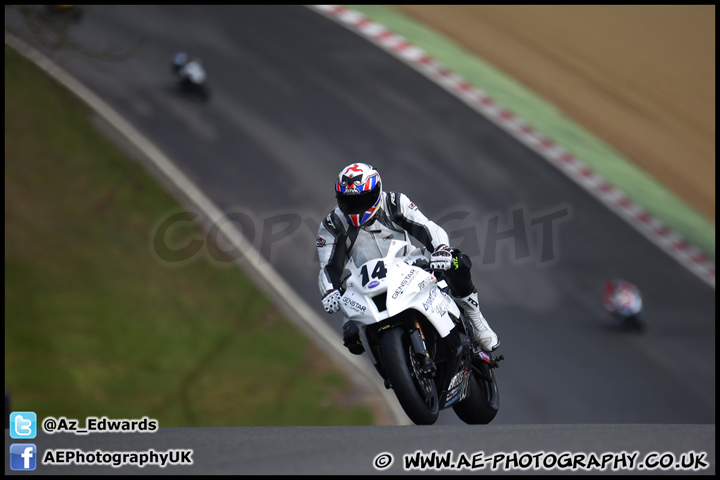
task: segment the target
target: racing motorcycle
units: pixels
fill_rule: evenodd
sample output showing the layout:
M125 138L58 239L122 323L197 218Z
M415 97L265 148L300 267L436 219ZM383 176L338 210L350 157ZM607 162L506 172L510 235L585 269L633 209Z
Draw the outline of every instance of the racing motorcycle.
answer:
M179 88L184 92L191 95L196 95L203 100L208 100L210 96L209 88L206 83L206 73L205 69L200 61L195 58L182 65L173 65L173 69L177 77Z
M499 407L499 391L493 370L504 357L486 353L474 346L470 336L471 324L451 297L441 271L433 272L421 250L404 241L392 240L387 255L383 258L372 259L358 266L351 260L348 264L349 273L342 288L341 309L346 317L357 326L359 336L365 352L384 381L386 388L392 389L405 413L417 425L430 425L436 422L440 410L451 407L462 421L469 424L488 424L495 418Z

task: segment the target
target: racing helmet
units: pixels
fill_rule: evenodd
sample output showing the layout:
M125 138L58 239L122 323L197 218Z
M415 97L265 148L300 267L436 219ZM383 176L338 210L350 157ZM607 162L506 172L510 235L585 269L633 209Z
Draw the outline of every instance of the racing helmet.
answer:
M181 51L175 54L173 58L173 64L177 66L181 66L187 63L189 57L188 56L185 52Z
M626 280L619 278L614 278L606 281L603 290L603 302L606 309L612 313L628 316L637 315L642 309L642 298L638 289L631 283Z
M382 189L380 175L372 166L362 163L356 163L346 166L339 174L335 186L336 197L339 209L343 212L350 223L357 228L371 220L380 207Z

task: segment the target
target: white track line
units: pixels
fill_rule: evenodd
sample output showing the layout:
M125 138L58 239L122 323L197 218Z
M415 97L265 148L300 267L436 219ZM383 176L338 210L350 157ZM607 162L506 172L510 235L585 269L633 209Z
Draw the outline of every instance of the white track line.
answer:
M77 96L109 123L130 142L134 145L192 202L202 211L212 225L217 226L233 246L244 252L243 258L235 261L239 266L252 269L284 304L286 313L291 313L290 320L312 338L323 350L341 363L354 380L367 388L372 388L383 402L393 421L399 425L409 425L410 421L401 409L395 397L379 383L379 376L363 357L353 356L341 346L340 335L329 327L288 284L246 239L231 222L227 222L225 214L150 141L137 130L116 111L81 83L47 57L18 38L6 32L5 42L34 63Z
M616 213L629 224L713 288L715 288L715 263L711 258L666 226L657 218L630 200L614 186L561 146L535 130L520 118L470 83L435 60L423 50L380 24L371 20L359 12L341 5L310 5L309 7L371 41L409 65L439 85L536 152Z

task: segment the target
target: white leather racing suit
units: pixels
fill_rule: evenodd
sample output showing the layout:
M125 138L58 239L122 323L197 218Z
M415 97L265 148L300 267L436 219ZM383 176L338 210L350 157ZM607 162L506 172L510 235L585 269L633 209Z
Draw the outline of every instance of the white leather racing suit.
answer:
M318 231L317 246L320 264L320 269L318 281L321 297L331 290L340 289L347 260L352 259L356 265L361 265L370 259L384 257L387 253L391 240L401 239L410 243L410 234L431 253L441 244L449 245L448 235L442 228L423 215L407 196L401 193L389 192L382 192L381 206L374 221L360 227L351 226L338 206L322 221Z

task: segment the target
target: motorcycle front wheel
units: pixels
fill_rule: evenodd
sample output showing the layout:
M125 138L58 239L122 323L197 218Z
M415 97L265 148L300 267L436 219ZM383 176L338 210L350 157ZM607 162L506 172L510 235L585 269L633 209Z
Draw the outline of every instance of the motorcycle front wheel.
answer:
M434 381L421 373L420 366L406 332L400 328L392 328L383 334L380 344L383 365L388 378L401 406L413 423L420 425L430 425L436 423L439 413L439 400L437 391Z

